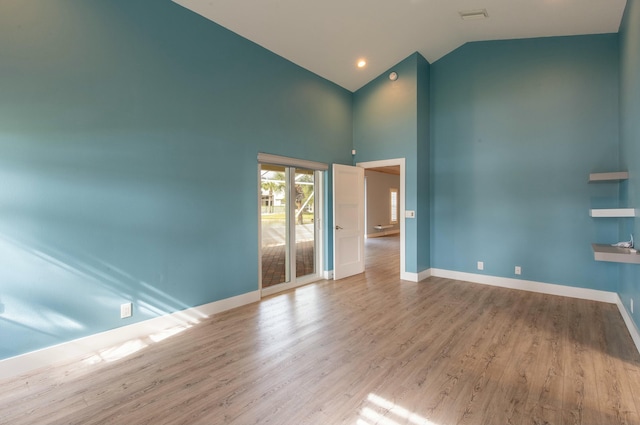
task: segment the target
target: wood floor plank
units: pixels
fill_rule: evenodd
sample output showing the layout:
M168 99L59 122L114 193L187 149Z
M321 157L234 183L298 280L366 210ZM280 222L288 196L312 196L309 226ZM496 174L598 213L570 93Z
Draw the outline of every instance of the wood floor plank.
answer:
M490 344L476 354L479 360L470 378L465 380L463 392L453 405L452 411L456 414L455 423L505 423L506 414L504 392L500 378L504 376L505 366L514 356L523 328L523 323L520 316L522 312L530 310L531 297L521 299L515 290L504 295L515 298L509 300L508 305L501 306L494 320L495 323L487 322L484 326L491 326L498 331L492 335Z
M541 318L540 327L542 332L539 351L531 378L531 388L524 409L525 424L535 424L562 423L562 396L564 389L564 350L562 340L567 317L564 305L566 299L543 294L541 302L548 306Z
M540 341L540 320L548 312L548 305L542 302L542 294L527 294L525 303L519 304L519 314L513 316L514 326L513 334L515 337L505 349L499 352L501 370L494 376L496 388L495 395L486 408L483 415L483 423L521 424L526 420L525 407L531 388L532 377L536 372L534 368L539 351Z
M566 364L564 381L562 423L570 425L607 423L601 408L594 363L596 360L595 337L592 332L592 323L599 318L590 316L593 312L589 307L590 301L569 300L567 304L568 322L567 341L569 345L566 351L565 365Z
M617 376L621 379L622 383L621 393L623 397L629 398L634 404L636 412L640 413L640 353L626 348L633 343L631 336L619 319L619 313L614 305L603 307L603 327L605 338L602 345L606 350L609 361L615 362Z
M608 424L635 424L640 423L640 419L638 415L626 375L620 373L619 360L612 353L614 347L608 345L607 340L613 338L607 338L607 327L604 323L609 320L605 315L605 311L611 311L615 306L596 303L590 303L591 315L600 318L592 323L592 332L596 337L594 341L595 359L594 365L600 399L600 406L603 415Z
M484 370L496 356L492 349L495 343L494 337L496 333L503 334L502 325L508 325L508 320L496 319L502 308L495 303L500 300L508 300L510 293L502 294L492 289L483 292L490 294L487 298L477 303L480 307L475 316L469 310L463 315L466 323L477 322L483 326L466 327L464 334L456 335L454 340L459 343L450 349L440 369L431 367L433 378L430 379L429 386L437 390L437 396L429 407L427 418L436 421L465 421L462 417L455 418L456 413L469 411L471 405L478 402L477 392L483 390ZM452 405L459 408L451 409Z
M640 394L640 358L615 306L432 277L420 283L399 281L399 237L386 237L367 240L367 270L363 274L338 281L323 281L265 298L261 302L227 311L174 330L174 334L163 339L152 335L104 352L56 365L0 382L0 424L229 424L364 425L543 424L640 424L638 413Z

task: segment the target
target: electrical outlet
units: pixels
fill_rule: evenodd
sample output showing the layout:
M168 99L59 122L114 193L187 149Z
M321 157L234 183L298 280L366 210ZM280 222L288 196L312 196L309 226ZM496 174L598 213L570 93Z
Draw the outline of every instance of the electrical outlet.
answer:
M634 312L634 301L632 297L630 300L630 309L632 315Z
M120 305L120 318L124 318L131 317L132 315L132 303L125 303Z
M521 267L519 266L515 266L515 274L517 275L521 275Z
M480 261L478 261L477 264L477 269L480 270L484 270L484 262Z

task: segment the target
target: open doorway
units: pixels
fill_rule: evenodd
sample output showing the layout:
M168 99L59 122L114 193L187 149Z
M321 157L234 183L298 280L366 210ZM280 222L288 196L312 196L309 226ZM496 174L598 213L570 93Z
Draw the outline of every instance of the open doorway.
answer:
M356 165L365 169L365 269L378 268L387 269L395 276L405 277L405 236L404 232L405 188L405 158L360 163Z

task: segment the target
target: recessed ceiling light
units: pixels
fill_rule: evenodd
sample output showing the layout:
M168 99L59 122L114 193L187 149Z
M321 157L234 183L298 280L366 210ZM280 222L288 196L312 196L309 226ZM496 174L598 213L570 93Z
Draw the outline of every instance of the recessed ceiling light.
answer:
M478 9L480 10L460 11L459 13L462 19L465 20L475 20L484 19L488 17L488 13L487 13L486 9Z
M361 59L359 61L358 59L357 66L358 68L362 68L366 66L367 62L365 61L367 60Z

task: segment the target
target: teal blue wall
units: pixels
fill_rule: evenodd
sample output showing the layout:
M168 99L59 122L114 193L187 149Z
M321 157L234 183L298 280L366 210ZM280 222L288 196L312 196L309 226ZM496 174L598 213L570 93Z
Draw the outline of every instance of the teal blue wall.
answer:
M258 290L257 157L258 151L325 162L351 163L352 94L197 15L169 1L4 0L0 10L0 359L189 307ZM119 304L134 301L134 318L119 320Z
M417 273L429 267L429 250L428 246L429 224L429 196L427 180L428 170L427 158L429 137L428 130L428 107L429 63L416 52L354 93L353 100L353 145L357 152L354 162L362 162L400 158L405 158L405 209L416 211L416 219L405 219L405 250L406 272ZM391 71L397 72L399 77L396 81L389 80L388 75ZM421 238L427 238L427 245Z
M475 262L482 259L487 274L512 278L514 265L523 266L523 279L607 290L618 290L626 306L631 296L640 304L638 267L594 262L590 242L613 242L632 229L638 237L638 221L595 220L588 217L589 207L603 207L617 201L637 207L640 191L638 164L630 159L640 157L640 7L637 0L629 0L621 36L609 35L470 43L430 65L417 53L392 68L400 77L392 83L385 73L353 94L170 2L129 1L5 0L0 6L0 306L0 359L178 310L257 290L257 152L265 152L331 163L352 163L351 148L357 149L356 162L406 157L406 208L418 212L416 220L406 219L406 271L419 272L430 267L477 273ZM615 185L586 185L588 173L628 168L632 177L619 193ZM328 172L325 187L327 229L331 229L331 180ZM125 320L118 319L119 304L133 300L135 317ZM326 236L324 270L332 269L330 232Z
M589 218L589 207L619 201L616 185L587 185L589 172L615 170L619 168L618 103L618 35L603 35L468 43L431 65L431 133L433 190L431 199L433 210L431 237L432 267L436 268L514 278L514 265L522 266L522 279L614 291L618 280L618 265L594 261L590 243L618 241L617 220ZM476 261L485 261L484 273L476 270Z
M628 206L640 209L640 2L636 0L628 0L620 33L620 101L621 157L622 169L628 169L630 178L621 191L622 197ZM640 265L622 265L620 287L618 292L622 301L638 328L640 328ZM636 218L625 222L620 235L623 240L628 239L628 233L633 232L637 247L640 246L640 220ZM630 298L634 299L634 314L630 313Z

